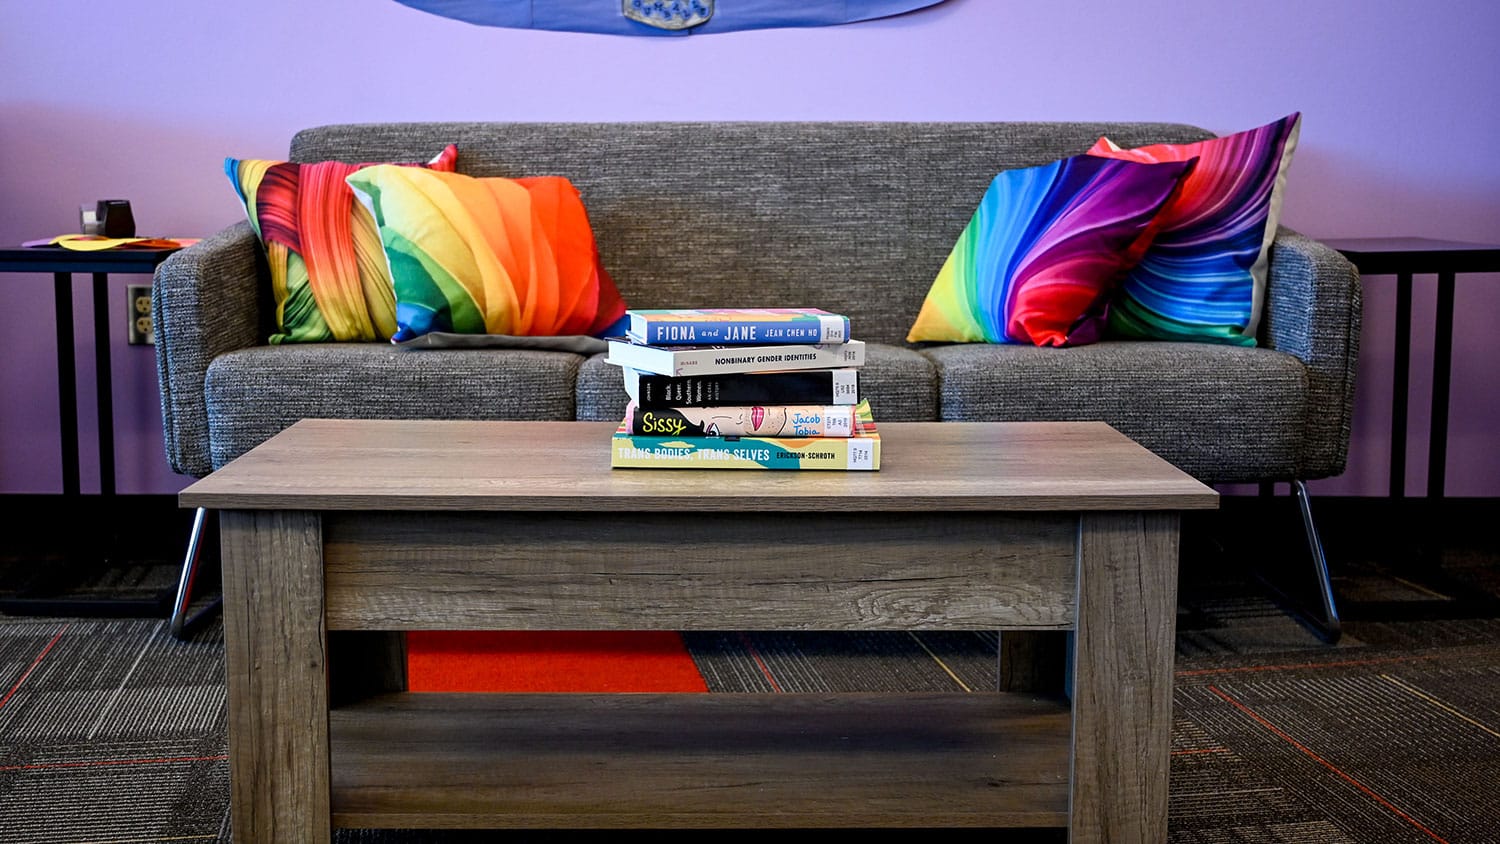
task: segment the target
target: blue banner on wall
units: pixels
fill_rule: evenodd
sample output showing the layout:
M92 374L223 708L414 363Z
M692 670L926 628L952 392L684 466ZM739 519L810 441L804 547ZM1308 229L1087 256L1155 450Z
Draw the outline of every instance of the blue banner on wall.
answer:
M621 35L660 36L721 33L738 30L836 25L896 15L939 4L941 0L714 0L396 0L402 4L418 10L479 25Z

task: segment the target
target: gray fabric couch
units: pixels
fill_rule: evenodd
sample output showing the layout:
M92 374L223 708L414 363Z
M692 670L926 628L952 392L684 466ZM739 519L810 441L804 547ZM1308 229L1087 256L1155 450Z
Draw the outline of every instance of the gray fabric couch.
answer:
M1070 349L990 345L912 346L903 340L937 271L995 173L1085 152L1102 134L1124 147L1213 137L1195 126L1161 123L1010 122L1003 123L745 122L655 123L469 123L326 125L296 133L290 160L421 160L455 142L460 171L472 175L565 175L581 190L606 267L632 307L815 306L850 315L853 335L870 344L860 380L878 421L1103 419L1206 483L1315 479L1340 474L1346 462L1361 312L1358 273L1338 252L1283 227L1273 245L1267 303L1256 348L1112 340ZM341 417L618 420L626 403L618 371L597 355L514 349L409 350L382 343L267 346L271 314L267 275L253 231L241 222L173 256L157 270L153 302L167 460L176 472L202 477L302 417Z

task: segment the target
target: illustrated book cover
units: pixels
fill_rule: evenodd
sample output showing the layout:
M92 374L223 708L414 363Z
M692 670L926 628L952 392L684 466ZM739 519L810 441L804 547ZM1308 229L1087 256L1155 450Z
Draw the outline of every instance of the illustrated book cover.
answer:
M856 404L856 422L853 436L841 438L814 437L798 438L753 436L729 437L703 437L639 435L631 434L629 419L623 420L611 439L611 468L814 470L878 471L881 463L881 440L867 401Z
M855 408L847 405L761 405L661 408L641 408L633 402L627 406L625 419L632 434L671 436L848 437L854 434Z

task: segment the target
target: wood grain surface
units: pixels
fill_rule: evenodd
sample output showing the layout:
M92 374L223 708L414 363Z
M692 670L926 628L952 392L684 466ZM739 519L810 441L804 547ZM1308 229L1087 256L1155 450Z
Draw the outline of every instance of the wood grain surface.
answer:
M332 712L335 822L338 826L436 828L470 827L547 828L1056 827L1067 823L1067 705L1038 697L992 693L788 695L740 694L570 694L454 695L415 693L380 697Z
M881 423L882 468L875 472L703 469L610 469L609 460L610 423L404 420L302 420L179 493L180 504L190 507L335 510L596 510L705 512L806 511L821 509L932 512L963 510L1100 510L1213 509L1219 494L1101 422L975 423L943 422Z
M325 515L327 613L329 629L658 629L917 630L1070 629L1074 619L1077 515L965 513L709 513L389 513L375 519L337 513Z
M1073 679L1073 783L1070 832L1071 840L1146 843L1166 842L1175 637L1179 516L1172 513L1084 514L1079 553L1079 603Z
M264 511L222 513L220 529L223 558L224 621L228 707L228 746L231 759L231 815L236 841L274 842L291 841L325 844L331 840L326 640L323 625L320 527L316 514Z
M607 423L305 421L182 491L181 504L221 510L233 819L237 840L328 842L331 825L359 827L745 828L1070 826L1070 840L1157 844L1165 838L1179 511L1217 507L1218 494L1101 423L897 423L886 425L880 472L609 469ZM400 693L404 629L578 629L1001 630L1001 691L947 695L435 695ZM1072 635L1071 713L1058 696L1058 648Z

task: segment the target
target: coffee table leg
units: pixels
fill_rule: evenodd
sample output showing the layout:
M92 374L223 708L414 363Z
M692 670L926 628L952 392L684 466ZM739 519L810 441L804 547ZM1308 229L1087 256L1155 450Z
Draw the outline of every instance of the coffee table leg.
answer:
M1081 520L1073 697L1073 761L1070 822L1071 842L1134 842L1154 844L1167 840L1167 822L1179 528L1178 513L1082 513Z
M999 635L998 687L1000 691L1031 693L1064 696L1066 687L1065 667L1067 655L1068 637L1066 631L1019 631L1003 630Z
M405 632L351 631L329 631L327 636L329 661L329 705L334 708L354 703L374 694L405 691L407 687L407 653Z
M283 511L221 511L221 530L233 835L236 842L304 842L326 844L331 840L327 676L320 518L315 513Z

